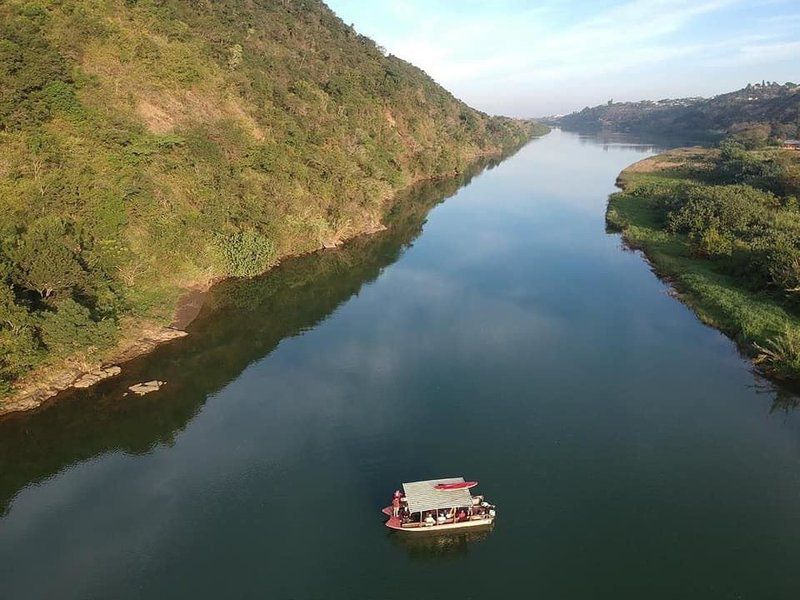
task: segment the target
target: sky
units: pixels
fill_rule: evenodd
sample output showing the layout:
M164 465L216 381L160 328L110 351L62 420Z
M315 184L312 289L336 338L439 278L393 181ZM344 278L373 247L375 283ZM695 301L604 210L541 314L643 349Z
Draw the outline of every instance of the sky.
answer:
M327 0L328 5L346 22L390 52L418 66L461 99L488 113L527 117L562 114L605 102L692 96L711 96L744 87L750 81L800 82L800 0L578 0Z

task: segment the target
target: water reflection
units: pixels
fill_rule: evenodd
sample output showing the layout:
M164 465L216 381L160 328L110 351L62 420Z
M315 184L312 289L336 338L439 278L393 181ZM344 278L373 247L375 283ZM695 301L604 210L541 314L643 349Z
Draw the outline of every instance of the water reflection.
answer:
M25 486L46 479L70 465L113 450L142 455L158 444L170 444L202 408L205 400L238 376L247 365L266 356L283 340L313 328L368 283L377 279L383 268L395 262L421 232L429 210L452 195L483 170L493 168L501 159L482 161L458 177L420 184L403 192L385 219L387 231L357 238L337 250L321 252L291 260L264 277L251 280L229 280L218 285L210 293L198 318L189 327L190 335L126 365L122 376L85 391L68 393L36 411L7 416L0 423L0 514L5 513L13 497ZM157 378L168 383L160 392L141 397L123 396L129 384Z
M787 415L795 410L800 404L800 395L796 385L791 386L781 383L768 380L758 373L754 371L755 382L753 387L756 394L761 395L766 395L773 398L769 410L769 414L779 413L783 413ZM746 360L747 356L743 353L742 356Z
M669 136L664 134L632 133L605 130L593 131L583 131L575 130L580 143L584 145L601 146L606 152L613 148L619 150L627 150L643 154L663 151L669 149L690 146L707 146L715 144L719 138L714 136L701 136L687 137L686 133Z
M462 556L470 553L470 545L487 540L495 526L491 526L477 531L468 531L457 533L415 533L411 534L399 532L389 532L387 535L396 547L406 552L410 558L425 561L440 559L448 559Z

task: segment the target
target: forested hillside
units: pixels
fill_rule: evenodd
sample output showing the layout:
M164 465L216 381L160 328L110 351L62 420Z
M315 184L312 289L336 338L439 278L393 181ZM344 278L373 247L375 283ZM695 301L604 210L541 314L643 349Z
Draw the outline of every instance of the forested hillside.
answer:
M635 133L730 134L762 141L772 138L784 139L798 137L800 133L800 87L790 81L782 85L774 82L761 82L730 93L719 95L709 99L697 98L668 99L656 101L626 102L611 102L554 119L555 123L567 129L608 129Z
M38 0L0 2L0 383L4 393L33 368L57 364L67 358L92 362L143 321L167 323L181 289L226 275L247 276L262 272L284 256L309 251L377 226L392 193L415 180L462 171L473 158L515 147L542 129L537 124L484 115L459 101L415 67L382 51L373 41L356 33L318 0Z

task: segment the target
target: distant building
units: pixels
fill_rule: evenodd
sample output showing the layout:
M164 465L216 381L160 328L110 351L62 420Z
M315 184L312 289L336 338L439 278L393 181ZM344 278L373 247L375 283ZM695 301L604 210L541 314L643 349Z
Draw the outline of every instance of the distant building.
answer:
M800 140L785 140L782 145L783 148L793 150L800 151Z

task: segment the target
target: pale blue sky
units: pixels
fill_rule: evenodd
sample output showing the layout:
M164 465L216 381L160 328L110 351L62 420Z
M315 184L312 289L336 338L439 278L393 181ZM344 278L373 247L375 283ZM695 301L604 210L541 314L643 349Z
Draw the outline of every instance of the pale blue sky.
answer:
M389 51L415 64L472 106L492 113L531 116L568 112L609 100L633 100L696 95L708 96L742 87L747 83L765 80L800 82L800 0L630 0L588 1L544 0L539 2L520 0L327 0L330 7L345 21Z

